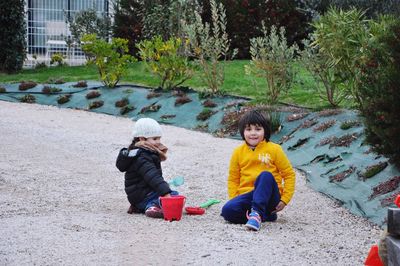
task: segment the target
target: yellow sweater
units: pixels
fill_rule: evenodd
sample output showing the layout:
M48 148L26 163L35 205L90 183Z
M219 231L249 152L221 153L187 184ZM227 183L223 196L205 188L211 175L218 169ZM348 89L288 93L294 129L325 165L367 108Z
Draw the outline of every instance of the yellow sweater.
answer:
M262 140L253 151L246 143L244 143L236 148L235 149L231 157L228 181L228 193L229 199L253 190L255 181L259 174L263 171L271 172L275 179L279 187L282 201L288 204L294 194L295 186L295 173L290 163L281 146L270 141L268 142Z

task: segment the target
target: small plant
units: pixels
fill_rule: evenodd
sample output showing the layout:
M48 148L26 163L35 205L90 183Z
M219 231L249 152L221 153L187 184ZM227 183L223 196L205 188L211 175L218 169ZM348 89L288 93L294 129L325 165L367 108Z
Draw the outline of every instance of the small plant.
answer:
M153 112L157 112L161 107L161 105L158 105L154 103L153 104L146 106L141 109L140 113Z
M318 48L312 45L310 40L303 40L304 49L300 53L301 57L301 61L306 70L311 73L311 75L315 82L314 81L315 86L313 88L318 94L321 99L329 102L331 106L336 107L345 99L346 95L344 88L342 84L342 80L339 74L335 69L329 62L329 60L325 54L319 52Z
M129 105L123 106L120 110L120 114L123 115L131 111L135 110L135 107L133 105L127 104Z
M62 89L56 87L44 86L42 89L42 93L47 94L52 94L57 93L62 91Z
M342 110L338 109L326 109L328 110L319 111L317 115L321 117L325 117L337 115L343 112Z
M0 87L0 93L4 93L7 92L6 88L2 87Z
M370 200L373 199L378 196L381 195L391 192L395 190L399 187L400 181L400 176L395 176L389 180L381 183L377 186L373 188L373 192L370 196L369 198Z
M263 23L262 30L264 36L251 39L250 42L250 49L251 59L250 64L245 66L245 70L246 74L265 79L266 87L266 99L269 104L276 104L280 95L288 91L289 90L294 79L295 72L293 65L295 55L298 50L297 45L288 46L284 27L280 28L278 34L276 27L272 26L269 34ZM253 79L254 86L257 88L259 87L255 79Z
M268 117L270 121L271 127L271 133L276 133L280 132L280 131L282 127L282 121L281 114L278 112L276 112L268 111Z
M157 92L153 91L151 92L148 94L147 94L146 98L148 99L157 98L155 97L159 97L163 94L161 92Z
M300 126L300 128L304 128L303 129L309 128L313 126L318 123L316 119L314 118L310 118L312 119L308 119L303 122Z
M339 173L334 175L330 176L329 177L330 182L341 182L348 177L354 172L356 168L353 166L350 167L350 168Z
M59 104L63 104L69 101L71 100L69 99L73 96L70 94L66 94L64 95L60 95L57 99L57 103Z
M82 48L89 58L88 63L93 64L97 66L101 81L105 85L113 89L118 83L125 72L126 74L127 65L135 60L132 56L128 54L128 40L117 38L112 38L111 43L97 38L96 34L87 34L82 39L83 43Z
M366 167L366 168L363 172L359 172L358 175L363 181L374 176L384 170L388 165L388 163L386 162L381 162L377 164L376 164Z
M101 93L97 90L93 90L91 91L86 94L86 98L89 99L97 98L97 97L101 96Z
M302 119L310 114L308 113L293 113L295 114L288 115L286 119L287 122L290 122Z
M216 113L216 111L214 111L208 108L204 108L202 111L202 112L199 113L196 118L197 118L197 120L205 121L205 120L209 119L212 115Z
M35 96L30 94L28 94L24 95L24 96L20 98L20 102L27 103L35 103L36 101L36 100Z
M37 86L37 83L32 81L22 81L19 86L19 90L24 91L28 90L29 89L33 88Z
M54 53L51 57L50 63L51 65L56 64L58 65L56 66L61 66L65 64L64 60L65 60L66 57L63 54L59 53Z
M129 99L126 97L122 98L122 99L117 101L115 104L115 106L120 108L125 106L129 104Z
M353 120L347 120L349 121L345 121L341 123L340 128L343 130L347 130L354 127L358 127L362 125L361 124L359 121Z
M159 117L161 118L160 119L164 120L168 120L172 118L175 118L177 116L175 115L163 115Z
M178 97L175 102L175 106L179 106L192 101L188 96L184 95L185 96Z
M224 83L225 74L224 73L224 62L228 59L233 59L237 52L237 49L234 49L230 56L230 40L226 32L227 22L225 9L222 3L217 4L215 0L210 0L211 10L211 23L203 23L201 16L196 10L194 13L194 22L184 22L183 27L190 49L189 48L191 56L195 58L197 63L201 70L201 79L207 86L211 94L217 94Z
M88 86L86 81L82 80L84 81L79 81L74 85L73 86L73 87L82 88L83 87L87 87Z
M165 41L162 40L161 36L157 36L149 40L144 40L135 46L139 49L139 55L148 70L154 76L160 80L160 84L159 85L162 89L169 90L173 89L180 85L193 76L193 69L188 58L180 53L180 50L186 50L185 45L180 38L171 37L169 40Z
M334 147L349 147L353 141L357 139L358 138L360 134L356 133L352 133L354 134L347 134L339 138L335 137L333 138L331 143L330 144L329 148Z
M217 106L217 104L211 100L209 99L208 99L201 104L205 107L212 108Z
M313 132L323 132L327 130L329 128L333 126L336 122L336 120L332 119L334 120L329 120L313 128Z
M89 102L89 107L87 108L91 109L95 109L100 107L104 105L104 101L100 100L98 101L94 101L90 103Z

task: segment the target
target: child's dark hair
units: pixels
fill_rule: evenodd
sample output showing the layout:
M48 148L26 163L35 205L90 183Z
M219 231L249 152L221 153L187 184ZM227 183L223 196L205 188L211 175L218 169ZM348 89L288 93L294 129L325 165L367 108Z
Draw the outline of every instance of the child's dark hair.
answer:
M271 127L269 119L266 118L260 111L256 110L250 110L241 117L239 121L239 126L238 124L240 134L243 140L245 139L244 136L244 131L247 125L258 125L263 127L264 129L264 133L265 141L269 141L271 134Z

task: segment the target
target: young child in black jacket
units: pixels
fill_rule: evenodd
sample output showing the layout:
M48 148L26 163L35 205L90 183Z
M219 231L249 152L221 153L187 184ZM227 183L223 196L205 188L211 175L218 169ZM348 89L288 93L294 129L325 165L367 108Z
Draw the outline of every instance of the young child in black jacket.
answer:
M129 147L121 149L117 158L116 166L121 172L125 172L125 190L128 200L131 205L127 213L139 212L140 213L144 212L146 216L156 218L163 218L163 214L159 204L159 196L169 197L172 194L177 194L177 192L171 190L168 183L164 180L161 167L161 161L166 160L166 156L167 148L160 142L162 131L158 122L150 118L142 118L135 123L133 133L133 140Z

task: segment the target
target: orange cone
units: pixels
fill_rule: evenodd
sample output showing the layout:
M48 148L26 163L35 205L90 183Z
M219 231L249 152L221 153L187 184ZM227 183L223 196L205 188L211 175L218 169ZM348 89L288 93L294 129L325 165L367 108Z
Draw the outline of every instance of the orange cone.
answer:
M381 260L378 253L378 247L377 245L373 245L370 250L367 258L365 262L365 266L384 266L384 265Z
M396 198L394 202L400 209L400 193Z

